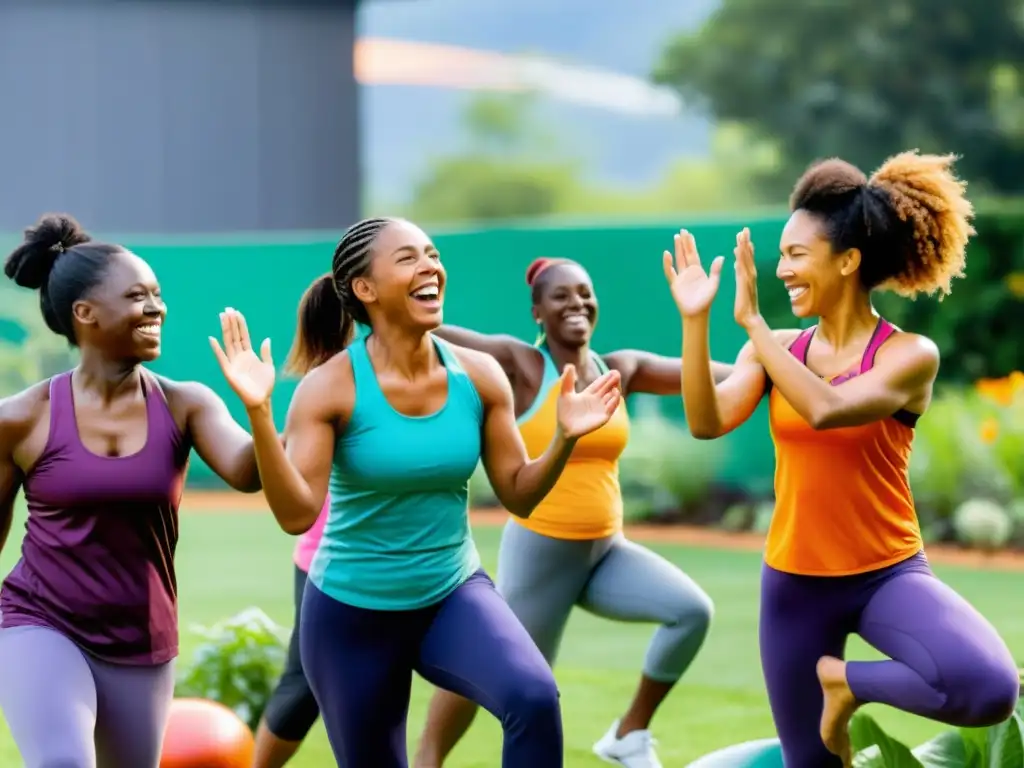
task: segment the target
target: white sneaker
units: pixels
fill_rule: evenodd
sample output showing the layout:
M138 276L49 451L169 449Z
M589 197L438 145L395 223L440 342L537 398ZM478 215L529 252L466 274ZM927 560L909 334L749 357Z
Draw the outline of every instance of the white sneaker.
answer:
M606 762L628 768L663 768L654 749L656 742L649 730L639 730L628 733L620 739L616 735L620 723L617 719L607 732L593 747L593 753Z

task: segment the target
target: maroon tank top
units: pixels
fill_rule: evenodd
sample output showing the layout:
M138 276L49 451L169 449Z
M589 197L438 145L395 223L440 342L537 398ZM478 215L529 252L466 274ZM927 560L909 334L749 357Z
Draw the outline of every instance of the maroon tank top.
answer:
M175 422L156 379L144 371L140 379L146 403L148 429L146 443L138 453L123 457L103 457L90 452L81 442L75 416L70 371L50 380L50 424L46 448L23 482L29 512L21 558L0 589L0 615L3 627L42 626L61 632L97 658L121 664L156 665L173 659L178 651L176 580L173 561L178 537L178 512L191 446Z

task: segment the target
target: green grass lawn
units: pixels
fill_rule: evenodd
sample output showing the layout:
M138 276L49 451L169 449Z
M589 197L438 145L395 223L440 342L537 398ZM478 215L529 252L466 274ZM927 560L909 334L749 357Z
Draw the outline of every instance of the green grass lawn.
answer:
M658 545L656 549L691 574L715 599L716 615L710 639L693 667L659 713L654 727L665 766L682 766L701 755L728 744L774 735L759 666L756 631L759 559L757 554ZM292 539L281 532L269 514L184 515L178 558L182 636L182 662L189 660L196 641L189 634L190 624L208 624L255 605L287 627L292 619ZM601 765L589 750L623 708L631 696L651 631L650 626L615 624L577 611L568 629L556 674L563 694L567 767ZM939 567L938 572L994 622L1019 659L1024 658L1024 618L1021 575ZM500 764L501 733L495 722L484 712L448 764L453 768L492 768ZM939 728L932 723L881 708L871 713L896 735L913 744L929 739ZM323 729L318 725L293 764L298 768L323 768L333 763ZM418 737L431 689L417 680L409 722L410 745ZM494 568L499 530L485 527L475 532L486 567ZM13 768L21 764L5 724L0 719L0 767ZM6 574L18 556L18 534L14 532L0 560L0 573ZM853 641L850 654L856 658L877 658L863 643Z

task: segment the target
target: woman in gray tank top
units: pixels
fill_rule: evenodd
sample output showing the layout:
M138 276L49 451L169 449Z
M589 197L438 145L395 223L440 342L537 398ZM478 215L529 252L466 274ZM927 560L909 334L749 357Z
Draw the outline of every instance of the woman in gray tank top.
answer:
M0 588L0 706L27 768L157 768L174 685L173 664L178 652L177 602L174 557L178 534L178 510L191 448L231 487L252 493L260 489L251 437L232 418L222 400L203 384L174 382L151 374L142 365L159 357L166 310L155 275L147 263L120 246L94 242L71 217L51 214L26 231L24 242L7 258L4 273L20 286L39 291L42 314L48 327L81 351L77 367L0 401L0 548L10 530L16 496L23 486L29 511L21 558Z

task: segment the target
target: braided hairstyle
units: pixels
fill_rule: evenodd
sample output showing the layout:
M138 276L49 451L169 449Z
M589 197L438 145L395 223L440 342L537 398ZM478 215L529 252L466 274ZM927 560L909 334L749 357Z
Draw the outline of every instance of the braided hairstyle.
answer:
M94 242L74 218L66 214L46 214L34 225L24 230L24 241L7 257L4 267L5 275L21 287L39 291L41 312L47 326L55 333L66 338L71 346L77 346L73 318L73 305L88 295L91 290L102 282L112 258L126 250L118 245Z
M954 175L952 166L956 158L952 155L923 155L911 150L891 157L869 178L853 165L837 158L828 159L812 165L796 184L790 199L790 210L804 210L821 218L834 253L856 248L861 252L860 279L866 289L884 288L911 299L920 294L939 294L940 299L951 292L951 280L964 275L967 242L975 231L971 223L974 213L972 205L965 196L966 184Z
M352 280L366 274L372 261L374 243L381 232L396 219L379 217L365 219L353 225L343 234L334 251L331 272L316 279L306 290L300 302L298 313L297 333L286 360L285 371L299 376L325 362L346 347L355 336L356 323L369 325L370 319L365 307L352 292Z

